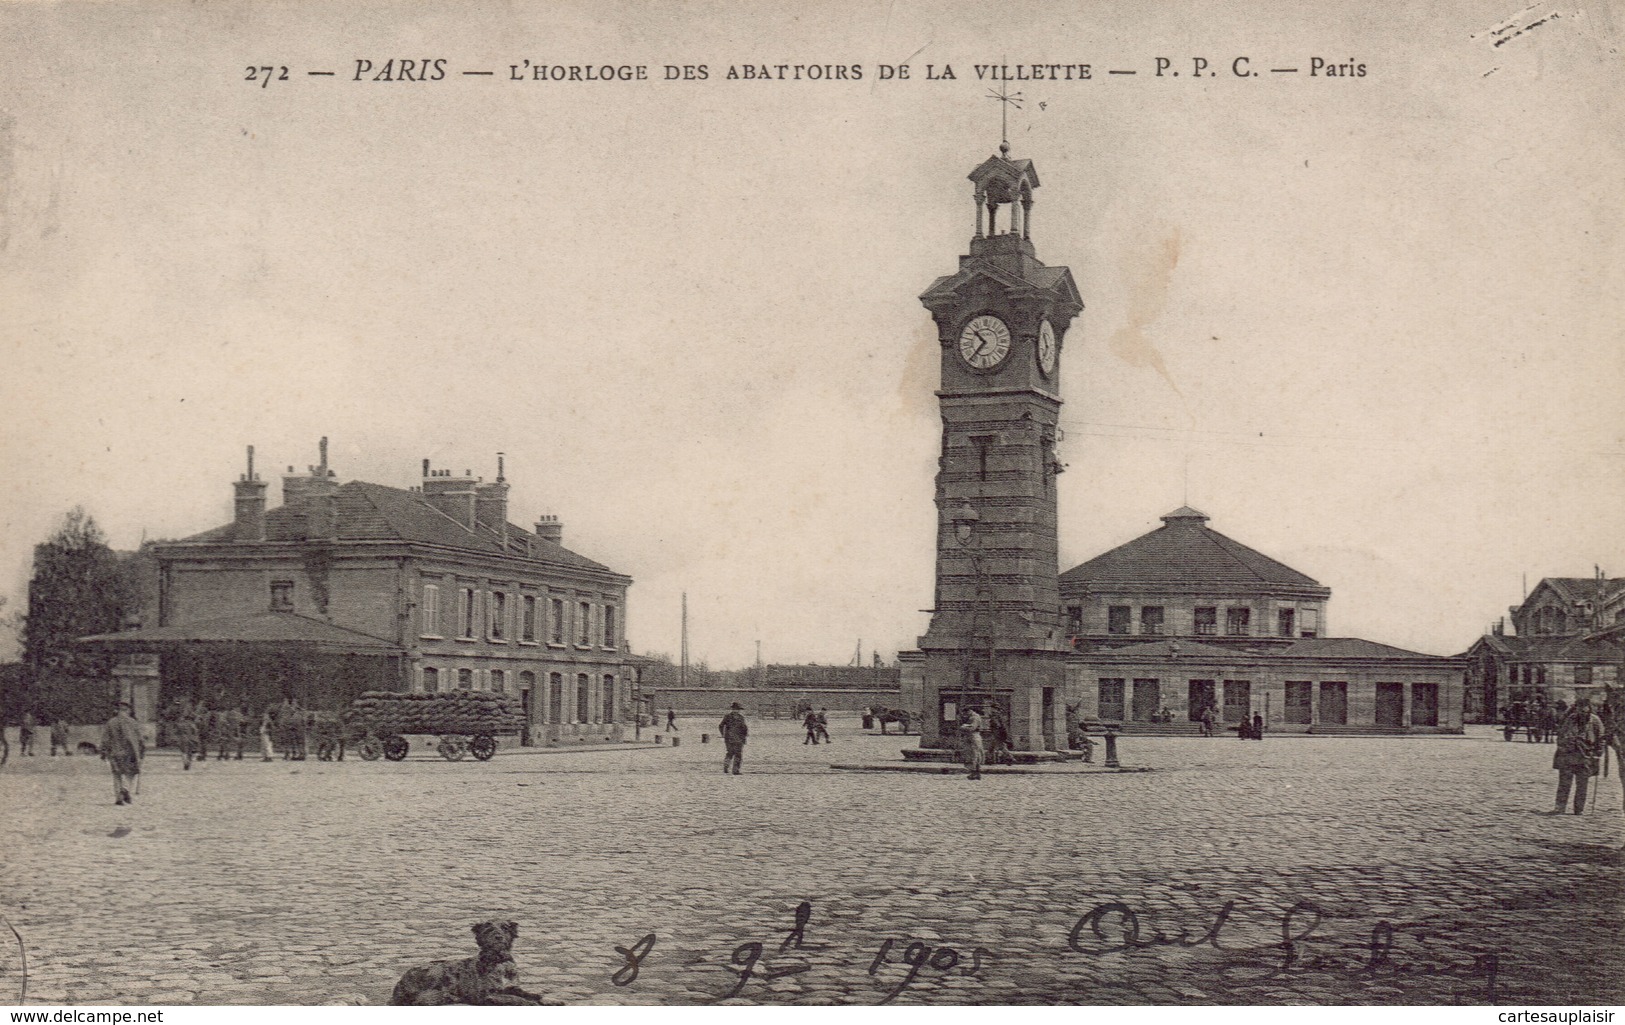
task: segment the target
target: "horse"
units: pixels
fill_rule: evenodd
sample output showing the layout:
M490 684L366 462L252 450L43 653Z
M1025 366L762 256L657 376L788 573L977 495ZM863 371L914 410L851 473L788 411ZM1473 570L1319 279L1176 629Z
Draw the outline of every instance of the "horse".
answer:
M878 721L882 735L890 735L886 727L890 724L895 723L899 725L901 734L905 735L910 731L911 717L907 711L899 709L874 707L870 711L874 718Z

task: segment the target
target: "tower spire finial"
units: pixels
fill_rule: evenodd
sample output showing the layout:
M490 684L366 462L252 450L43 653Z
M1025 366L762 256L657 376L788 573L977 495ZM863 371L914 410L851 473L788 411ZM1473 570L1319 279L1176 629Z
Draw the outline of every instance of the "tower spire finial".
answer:
M999 147L1001 156L1007 159L1010 148L1008 141L1008 112L1011 106L1022 110L1023 94L1019 92L1013 93L1008 92L1006 83L1001 80L999 90L988 94L988 98L998 100L1001 104L1001 142Z

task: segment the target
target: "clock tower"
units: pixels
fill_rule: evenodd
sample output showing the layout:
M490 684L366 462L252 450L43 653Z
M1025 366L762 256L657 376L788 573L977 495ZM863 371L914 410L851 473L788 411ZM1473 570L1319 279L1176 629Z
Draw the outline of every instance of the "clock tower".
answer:
M1059 372L1067 327L1084 306L1068 269L1039 262L1031 236L1033 193L1040 183L1031 160L1010 160L1008 142L970 173L975 203L975 232L956 273L939 278L919 297L936 322L941 350L941 452L934 496L938 508L935 598L930 626L918 644L924 656L922 748L954 748L958 742L956 721L966 707L977 707L988 719L1004 716L1013 750L1063 750L1067 743L1063 689L1065 644L1058 581L1057 507Z

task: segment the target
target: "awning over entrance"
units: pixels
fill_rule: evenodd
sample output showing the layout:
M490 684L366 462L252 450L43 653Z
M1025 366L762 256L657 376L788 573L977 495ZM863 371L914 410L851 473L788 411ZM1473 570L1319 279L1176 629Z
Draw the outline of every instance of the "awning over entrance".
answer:
M117 653L143 653L171 651L193 645L291 649L328 654L391 655L405 654L401 647L387 640L295 613L267 611L194 623L88 636L76 639L77 645Z

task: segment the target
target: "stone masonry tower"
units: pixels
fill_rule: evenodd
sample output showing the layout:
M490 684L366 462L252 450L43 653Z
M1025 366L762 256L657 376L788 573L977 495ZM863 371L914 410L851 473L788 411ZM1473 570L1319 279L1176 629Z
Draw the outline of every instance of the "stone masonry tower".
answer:
M1031 160L1010 160L1008 142L968 175L974 187L975 233L956 273L938 279L919 297L936 321L941 349L941 448L935 498L938 510L935 599L930 627L918 643L924 656L922 748L955 746L954 722L967 705L1004 717L1016 751L1060 750L1066 747L1063 657L1065 649L1058 583L1056 476L1062 468L1056 457L1060 362L1065 331L1084 305L1068 269L1040 263L1031 238L1033 192L1040 184Z

